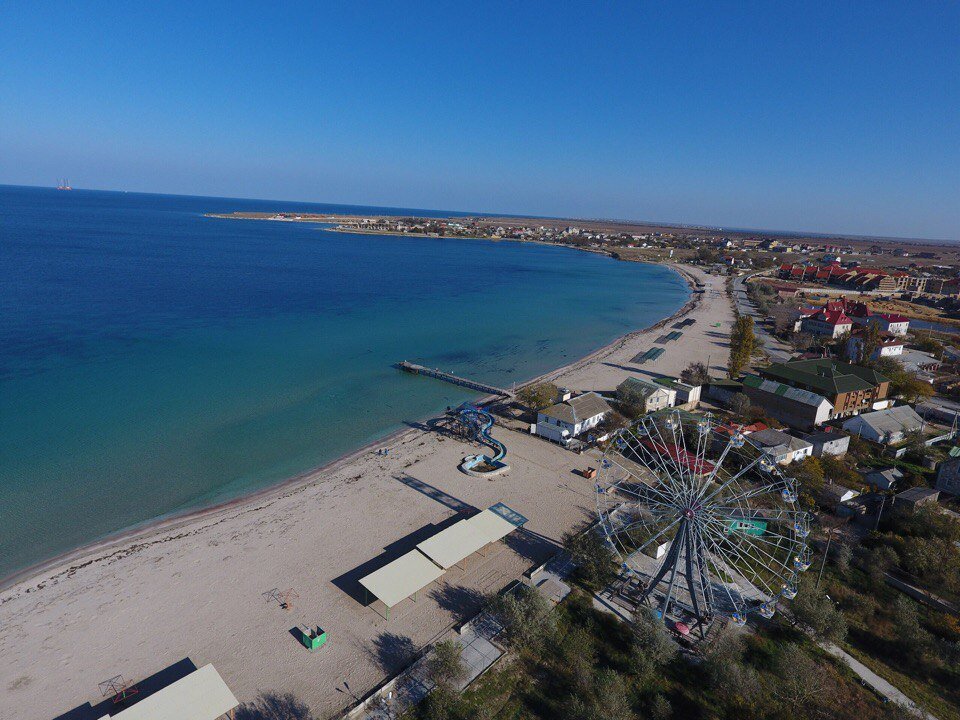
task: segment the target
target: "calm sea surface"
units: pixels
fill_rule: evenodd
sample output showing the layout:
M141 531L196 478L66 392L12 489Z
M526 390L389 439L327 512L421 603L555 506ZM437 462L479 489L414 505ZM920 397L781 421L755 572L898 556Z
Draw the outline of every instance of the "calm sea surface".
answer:
M404 358L507 386L571 361L632 329L652 323L676 310L689 296L684 282L666 268L624 263L563 248L504 242L339 234L313 225L204 218L203 213L242 210L377 212L374 208L82 191L65 192L0 186L0 576L149 519L238 496L307 470L473 395L442 383L399 373L391 365ZM453 213L393 211L441 216Z

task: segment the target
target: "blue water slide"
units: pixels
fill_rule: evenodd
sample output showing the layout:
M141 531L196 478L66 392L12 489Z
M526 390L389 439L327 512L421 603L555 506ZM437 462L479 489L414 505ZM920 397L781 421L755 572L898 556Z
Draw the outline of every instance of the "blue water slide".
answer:
M475 426L477 435L480 440L491 447L496 453L492 458L492 462L501 462L507 453L506 446L500 441L494 438L490 435L490 431L494 424L494 419L492 415L484 409L469 405L465 405L460 408L460 413L463 418L469 421L471 425Z

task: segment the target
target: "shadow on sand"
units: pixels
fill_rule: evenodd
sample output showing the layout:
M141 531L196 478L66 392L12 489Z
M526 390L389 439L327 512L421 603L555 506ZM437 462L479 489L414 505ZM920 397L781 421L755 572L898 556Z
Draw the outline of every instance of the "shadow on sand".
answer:
M114 703L110 696L94 706L88 702L52 720L99 720L128 708L173 683L195 671L197 667L189 658L185 658L142 680L135 680L138 692L125 702Z

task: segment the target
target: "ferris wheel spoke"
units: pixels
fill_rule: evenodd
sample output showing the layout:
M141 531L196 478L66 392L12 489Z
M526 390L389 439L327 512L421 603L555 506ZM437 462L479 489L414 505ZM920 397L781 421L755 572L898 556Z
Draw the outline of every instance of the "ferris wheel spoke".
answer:
M669 467L659 454L651 452L643 443L632 434L627 434L635 440L632 443L628 438L625 442L639 461L656 475L658 480L670 486L675 493L678 489L673 481L672 475ZM645 430L649 436L649 429L643 424ZM649 466L652 460L653 467ZM654 470L654 468L659 468L659 470Z
M683 518L682 516L677 518L659 531L650 537L634 550L627 555L631 557L645 550L654 542L661 538L668 532L679 524Z
M757 540L764 542L761 538L743 533L734 538L729 533L724 538L738 555L747 558L756 563L779 578L779 574L768 565L768 561L780 566L790 574L793 570L781 560L769 552L758 544L751 542ZM783 546L776 545L777 549L784 550ZM790 556L791 552L787 548L787 555ZM752 549L758 554L750 554Z
M705 555L705 562L714 566L717 572L717 575L721 580L718 584L723 588L735 610L740 611L745 611L745 604L743 600L742 594L738 593L739 600L733 596L728 582L722 580L724 575L730 576L730 583L735 581L734 574L738 572L735 568L731 569L729 564L724 556L719 550L714 540L708 535L703 535L700 537L705 537L704 544L704 548L708 543L714 550L715 554L708 551ZM723 567L718 561L719 557L723 562Z
M731 547L729 553L725 551L722 547L714 543L715 550L728 566L732 568L757 589L761 589L770 595L776 595L766 582L759 574L753 563L757 563L756 558L750 558L743 555L736 547ZM763 568L763 563L759 563Z
M759 458L757 458L729 479L725 481L712 493L708 497L704 498L701 497L701 504L707 503L722 492L732 484L736 482L759 463ZM705 486L704 491L707 490Z
M654 486L648 485L639 478L637 478L637 483L645 488L644 493L651 492L662 499L664 505L673 506L674 498L663 491ZM615 464L630 475L632 477L636 477L636 473L622 465L614 458L608 458L611 463ZM620 488L618 483L617 485L619 489L636 497L640 498L640 493L624 488Z

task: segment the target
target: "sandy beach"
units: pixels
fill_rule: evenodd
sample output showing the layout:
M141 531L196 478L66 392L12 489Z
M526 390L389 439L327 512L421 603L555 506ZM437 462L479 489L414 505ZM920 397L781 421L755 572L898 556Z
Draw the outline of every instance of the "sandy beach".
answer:
M474 479L456 470L460 459L478 448L429 429L411 429L379 443L390 455L368 448L320 470L244 500L164 523L57 560L0 591L0 716L14 720L84 717L74 709L101 701L96 684L119 673L132 680L142 679L186 658L198 666L212 662L242 703L263 692L292 693L322 718L339 712L402 666L410 652L437 639L478 607L482 595L499 589L555 552L563 533L594 516L593 484L573 472L592 461L527 434L498 427L493 433L507 445L510 473L493 479ZM482 557L469 558L464 570L454 568L419 597L394 607L389 622L364 602L357 580L428 536L466 507L483 508L501 501L530 519L526 527ZM697 320L659 359L638 368L629 359L653 346L660 328L634 333L548 377L572 389L609 391L628 376L676 375L692 361L709 361L715 374L725 365L733 313L720 279L688 267L685 272L706 284L706 292L687 316ZM313 655L296 643L288 630L301 623L322 626L330 635L325 647ZM272 588L293 588L299 595L288 612L261 597Z

